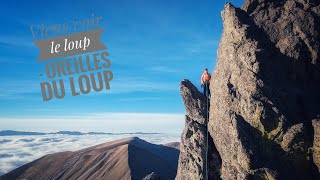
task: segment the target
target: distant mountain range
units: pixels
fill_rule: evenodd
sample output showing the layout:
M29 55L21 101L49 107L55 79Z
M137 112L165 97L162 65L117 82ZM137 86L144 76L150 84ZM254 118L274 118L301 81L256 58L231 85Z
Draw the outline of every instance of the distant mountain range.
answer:
M85 133L77 131L61 131L48 133L40 132L28 132L22 131L6 130L2 130L4 131L0 131L0 136L21 136L38 135L56 134L71 135L127 135L125 134L129 135L146 134L162 134L160 133L156 133L142 132L138 132L120 133L116 133L98 132L89 132Z
M176 174L179 154L179 143L177 142L162 145L152 144L136 137L132 137L101 144L87 148L72 152L70 151L55 153L46 155L36 160L22 166L0 177L1 180L24 179L48 179L52 180L57 179L105 179L140 180L153 174L155 174L162 179L174 179Z

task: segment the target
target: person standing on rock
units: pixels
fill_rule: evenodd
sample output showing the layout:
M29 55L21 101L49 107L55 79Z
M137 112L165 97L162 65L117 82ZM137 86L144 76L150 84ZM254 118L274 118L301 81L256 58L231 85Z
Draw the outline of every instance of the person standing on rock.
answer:
M209 97L210 96L210 92L209 87L210 82L209 82L211 78L211 76L208 72L208 70L206 67L201 77L201 86L203 86L204 90L204 92L203 92L206 97Z

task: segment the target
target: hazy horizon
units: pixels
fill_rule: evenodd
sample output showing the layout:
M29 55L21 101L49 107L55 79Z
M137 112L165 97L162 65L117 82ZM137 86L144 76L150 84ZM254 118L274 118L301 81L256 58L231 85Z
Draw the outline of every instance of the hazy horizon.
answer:
M221 11L224 7L225 1L203 1L199 2L189 1L135 1L122 0L118 1L83 1L77 3L62 1L57 1L49 6L46 2L37 2L37 7L31 1L25 2L6 1L5 6L1 12L1 20L7 27L0 29L0 44L1 48L0 63L1 82L0 87L0 129L7 129L31 131L64 130L89 131L149 131L154 129L161 132L172 131L180 131L184 126L184 107L179 92L179 83L184 79L189 79L200 89L199 79L204 68L208 67L211 73L215 65L218 46L222 30ZM40 52L34 43L30 29L30 25L43 24L47 26L93 17L102 16L101 25L104 29L101 38L102 42L106 45L111 63L110 70L114 73L114 78L110 83L111 90L98 93L93 92L87 95L67 96L63 99L56 99L43 103L39 83L48 80L45 76L37 76L44 73L44 63L36 62ZM96 120L95 114L103 114L107 113L107 118ZM244 0L230 0L236 6L240 6ZM131 118L127 115L138 114L142 119ZM110 119L110 114L117 115L115 119ZM83 120L81 116L85 116L87 120ZM163 120L167 117L172 120Z

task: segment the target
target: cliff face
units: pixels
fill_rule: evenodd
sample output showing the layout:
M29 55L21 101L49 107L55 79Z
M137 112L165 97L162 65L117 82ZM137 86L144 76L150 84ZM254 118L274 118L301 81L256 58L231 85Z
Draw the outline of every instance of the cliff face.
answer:
M180 153L177 173L176 180L186 180L205 179L206 175L206 170L205 172L206 164L206 153L207 131L207 124L206 120L207 104L205 96L197 90L197 89L189 80L185 80L181 82L180 91L184 104L186 108L186 112L185 121L186 121L185 128L182 134L181 138L180 149ZM220 177L219 172L221 161L217 151L216 150L211 137L209 137L208 142L210 145L208 149L209 155L208 157L209 161L208 165L210 170L209 175L210 179L216 179Z
M215 157L221 158L221 164L216 162L215 167L209 167L210 171L219 172L222 179L248 179L252 178L273 179L314 179L319 178L320 158L319 132L320 114L320 73L319 46L320 32L319 27L320 6L318 1L296 0L246 0L241 10L227 3L222 13L223 25L223 32L219 46L217 64L212 74L212 79L210 85L211 95L208 128L210 135L209 139L213 141L210 147L217 150ZM188 156L181 151L178 172L194 165L194 161L188 161L190 165L183 163L182 158ZM184 131L182 138L181 149L193 145ZM190 116L189 104L185 103L188 121L198 122ZM194 151L189 149L184 151L195 157ZM192 126L187 123L185 131ZM185 102L187 97L181 93ZM206 129L206 124L202 125Z

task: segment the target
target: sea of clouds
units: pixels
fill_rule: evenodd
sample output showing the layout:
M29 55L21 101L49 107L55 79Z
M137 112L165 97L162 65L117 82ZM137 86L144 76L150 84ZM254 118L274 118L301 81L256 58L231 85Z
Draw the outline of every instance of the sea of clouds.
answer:
M163 144L171 142L180 142L180 134L141 134L117 134L87 135L89 134L81 135L53 134L39 135L17 136L0 136L0 176L14 169L27 163L37 159L47 154L58 152L67 151L74 151L95 145L123 138L136 136L149 142L157 144Z

